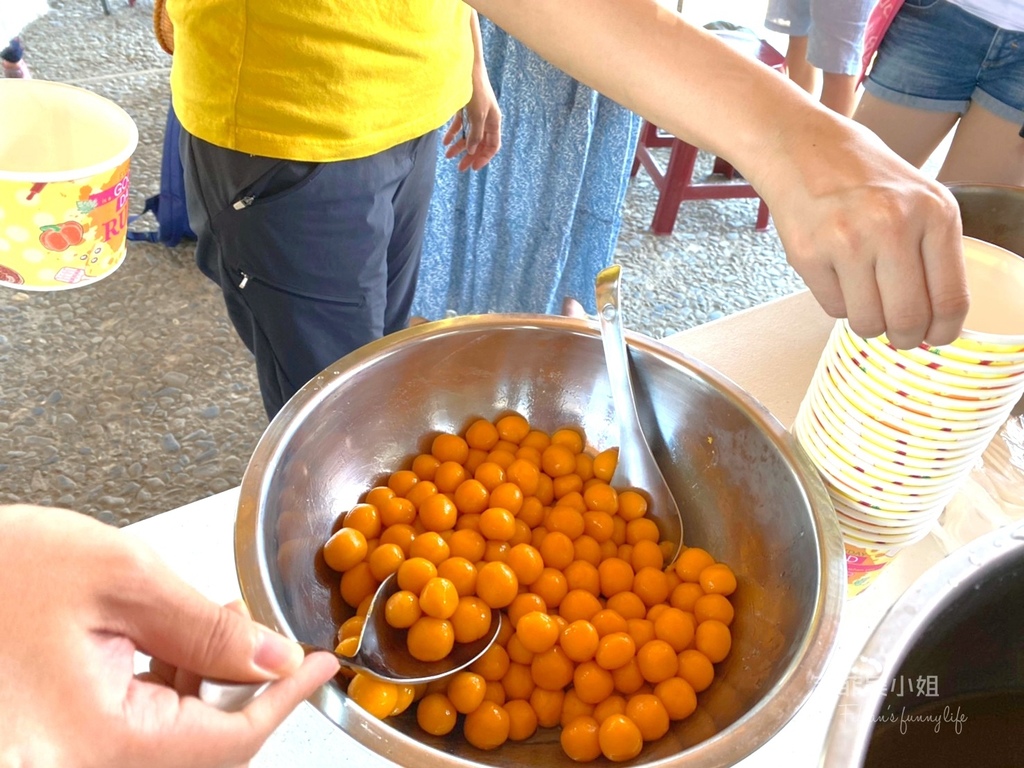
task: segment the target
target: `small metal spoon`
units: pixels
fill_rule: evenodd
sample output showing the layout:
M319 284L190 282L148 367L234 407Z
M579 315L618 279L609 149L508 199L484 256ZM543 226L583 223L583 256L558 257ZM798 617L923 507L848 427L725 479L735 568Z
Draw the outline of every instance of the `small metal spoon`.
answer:
M385 607L388 599L400 589L395 575L391 575L380 584L370 604L357 651L352 657L335 653L342 667L367 674L384 681L404 685L413 685L431 682L454 673L470 665L487 651L496 639L501 626L501 611L492 611L491 624L486 635L480 639L469 643L457 643L447 657L438 661L426 662L413 658L407 648L404 630L394 628L386 622ZM199 689L199 699L224 711L238 711L272 682L240 683L203 679ZM299 642L306 653L335 651Z
M613 401L620 432L618 460L611 484L619 490L628 489L640 492L648 501L648 516L657 523L662 539L675 543L675 550L669 562L674 561L682 545L682 518L677 504L660 470L643 433L638 414L630 375L628 353L623 331L620 308L620 285L621 269L619 265L612 265L597 274L595 286L597 309L605 358L611 385Z

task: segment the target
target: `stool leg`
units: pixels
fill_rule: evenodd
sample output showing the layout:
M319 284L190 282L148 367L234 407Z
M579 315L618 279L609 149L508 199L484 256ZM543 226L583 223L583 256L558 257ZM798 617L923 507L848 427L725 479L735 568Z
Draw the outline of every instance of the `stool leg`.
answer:
M764 200L759 198L759 205L755 229L758 231L764 231L768 228L770 212L767 205Z
M673 143L669 162L665 172L665 183L657 203L652 223L653 234L667 235L672 233L680 205L691 182L698 151L696 147L676 139Z

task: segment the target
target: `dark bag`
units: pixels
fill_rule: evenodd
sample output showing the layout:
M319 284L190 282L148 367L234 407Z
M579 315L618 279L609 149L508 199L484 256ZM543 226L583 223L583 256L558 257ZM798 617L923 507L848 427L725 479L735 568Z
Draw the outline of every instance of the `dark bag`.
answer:
M157 219L158 230L146 232L129 231L128 240L158 242L170 247L176 246L183 239L195 240L196 236L189 225L187 214L183 168L179 152L179 139L181 127L173 108L169 106L165 130L161 168L160 190L158 194L147 198L143 211L129 220L133 221L151 211Z

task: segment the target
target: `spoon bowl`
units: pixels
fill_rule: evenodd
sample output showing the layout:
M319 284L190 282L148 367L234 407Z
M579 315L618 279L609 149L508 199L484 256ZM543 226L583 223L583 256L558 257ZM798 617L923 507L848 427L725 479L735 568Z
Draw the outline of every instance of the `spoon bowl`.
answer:
M683 538L682 517L674 497L660 470L642 429L636 404L629 367L629 358L622 325L620 306L621 266L613 265L597 274L595 289L602 344L609 377L616 420L620 434L617 466L610 483L618 490L634 490L644 496L648 503L647 515L657 523L662 540L673 542L675 548L669 561L674 561L681 549Z
M386 621L385 609L388 599L400 589L396 576L392 574L380 584L369 606L356 653L352 656L346 656L329 649L302 642L298 643L307 654L318 652L334 653L343 668L363 673L385 682L408 686L429 683L448 676L469 666L486 652L497 638L501 627L501 611L492 611L490 627L485 635L479 639L468 643L456 643L451 652L443 659L427 662L416 659L410 654L406 642L406 630L393 627ZM205 679L200 683L199 699L224 711L237 711L269 686L271 682L241 683Z

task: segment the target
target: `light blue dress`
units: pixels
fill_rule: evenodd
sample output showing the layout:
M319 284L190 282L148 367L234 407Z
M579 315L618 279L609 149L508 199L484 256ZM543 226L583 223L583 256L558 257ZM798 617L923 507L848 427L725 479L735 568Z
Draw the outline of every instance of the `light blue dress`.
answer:
M485 19L481 18L485 62L503 114L503 145L496 157L482 171L460 173L440 143L436 186L430 208L413 314L436 320L449 312L468 315L489 312L558 313L566 296L575 298L594 314L594 277L612 261L641 118L558 70Z

